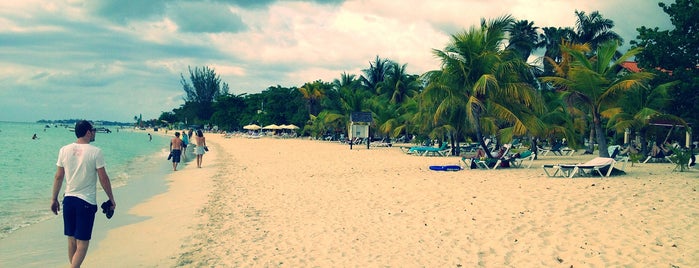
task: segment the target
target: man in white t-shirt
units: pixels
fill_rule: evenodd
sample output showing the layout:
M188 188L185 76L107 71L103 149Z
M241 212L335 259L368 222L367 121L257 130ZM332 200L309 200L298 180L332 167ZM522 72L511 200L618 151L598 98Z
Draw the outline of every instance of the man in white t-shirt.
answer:
M105 169L105 162L100 148L89 144L95 140L96 131L90 122L84 120L76 123L75 130L77 141L62 147L58 153L57 168L54 180L51 209L56 216L60 210L58 196L65 177L66 187L64 192L63 205L64 233L68 238L68 251L71 267L79 267L85 258L91 237L97 207L96 194L96 182L99 181L106 194L111 202L111 212L116 208L109 177Z

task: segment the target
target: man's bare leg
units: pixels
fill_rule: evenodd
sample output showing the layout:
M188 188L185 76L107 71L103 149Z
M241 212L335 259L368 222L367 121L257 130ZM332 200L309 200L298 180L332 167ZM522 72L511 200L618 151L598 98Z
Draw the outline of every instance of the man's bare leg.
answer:
M75 238L71 236L68 236L68 251L69 263L72 263L72 260L74 255L76 251L77 246L77 242Z
M86 256L87 251L89 246L89 240L79 240L72 237L68 237L68 244L69 259L71 266L75 268L80 267Z

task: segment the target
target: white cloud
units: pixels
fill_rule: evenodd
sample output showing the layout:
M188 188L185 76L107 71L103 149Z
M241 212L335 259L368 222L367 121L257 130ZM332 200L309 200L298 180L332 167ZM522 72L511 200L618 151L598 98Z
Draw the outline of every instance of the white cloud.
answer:
M668 18L654 1L638 1L631 5L625 0L570 1L566 0L436 0L432 1L412 0L396 1L374 0L326 1L270 1L257 2L230 0L194 1L180 0L124 1L114 0L25 0L0 2L0 106L12 112L0 113L0 120L19 121L86 117L83 103L90 103L89 116L106 120L129 121L140 112L147 118L153 118L182 104L181 74L187 74L187 67L209 66L215 69L234 94L255 93L275 85L290 87L319 79L330 82L344 72L359 75L377 55L407 65L408 72L418 74L440 66L430 51L445 47L450 34L478 24L481 18L490 19L507 14L534 22L536 26L572 27L575 21L574 10L590 12L599 10L604 17L616 21L615 29L627 42L635 37L635 28L644 25L652 27L668 25Z

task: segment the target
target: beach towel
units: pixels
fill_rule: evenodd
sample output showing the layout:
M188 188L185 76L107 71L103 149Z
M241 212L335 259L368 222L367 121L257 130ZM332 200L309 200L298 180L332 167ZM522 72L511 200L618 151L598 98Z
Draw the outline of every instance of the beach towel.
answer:
M429 166L429 169L435 171L460 171L461 169L462 168L458 165L432 165L434 166Z

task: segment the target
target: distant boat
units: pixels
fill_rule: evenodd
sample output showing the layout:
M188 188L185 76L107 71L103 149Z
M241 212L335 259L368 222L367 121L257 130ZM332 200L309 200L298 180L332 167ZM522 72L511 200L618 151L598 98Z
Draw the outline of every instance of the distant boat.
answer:
M103 127L97 127L96 129L98 133L111 133L112 131L107 128Z
M112 131L107 128L103 127L96 127L98 128L94 128L96 129L98 133L111 133ZM70 127L68 128L70 132L74 132L75 131L74 127Z

